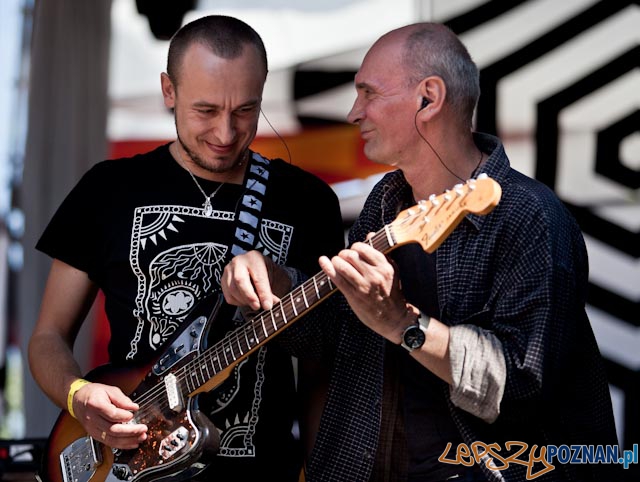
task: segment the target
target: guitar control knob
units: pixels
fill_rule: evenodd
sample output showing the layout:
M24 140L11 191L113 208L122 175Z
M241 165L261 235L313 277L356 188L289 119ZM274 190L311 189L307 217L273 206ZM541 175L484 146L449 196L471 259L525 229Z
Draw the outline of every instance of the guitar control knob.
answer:
M115 466L112 468L112 472L117 479L122 480L127 480L129 477L129 472L126 467L120 466Z

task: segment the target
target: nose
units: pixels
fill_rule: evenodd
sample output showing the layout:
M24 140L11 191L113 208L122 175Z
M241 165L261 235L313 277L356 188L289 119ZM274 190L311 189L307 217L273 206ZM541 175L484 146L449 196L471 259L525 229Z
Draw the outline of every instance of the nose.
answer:
M358 124L363 116L363 111L362 104L357 97L352 107L347 116L347 122L354 124Z
M215 133L218 140L222 145L228 145L233 143L235 139L236 134L236 130L233 115L225 113L221 113L215 121Z

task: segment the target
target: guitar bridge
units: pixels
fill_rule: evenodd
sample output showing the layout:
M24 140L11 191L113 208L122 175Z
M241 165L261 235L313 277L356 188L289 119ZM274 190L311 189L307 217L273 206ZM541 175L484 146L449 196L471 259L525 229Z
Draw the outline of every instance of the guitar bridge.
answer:
M103 462L101 450L96 445L96 443L91 436L86 436L75 441L64 449L60 454L60 463L64 482L88 482L93 476L98 468Z
M180 427L161 441L159 455L165 460L174 456L174 454L185 446L187 442L189 434L188 430L184 427Z

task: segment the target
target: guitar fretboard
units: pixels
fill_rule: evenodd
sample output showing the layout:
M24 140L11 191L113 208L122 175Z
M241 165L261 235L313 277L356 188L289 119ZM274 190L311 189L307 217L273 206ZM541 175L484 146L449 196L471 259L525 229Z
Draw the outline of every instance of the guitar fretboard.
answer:
M191 393L203 385L218 373L242 360L254 349L265 342L305 314L325 298L335 291L335 287L324 273L320 272L290 292L270 310L263 311L250 320L244 325L233 331L182 368L176 375L184 382L187 393Z

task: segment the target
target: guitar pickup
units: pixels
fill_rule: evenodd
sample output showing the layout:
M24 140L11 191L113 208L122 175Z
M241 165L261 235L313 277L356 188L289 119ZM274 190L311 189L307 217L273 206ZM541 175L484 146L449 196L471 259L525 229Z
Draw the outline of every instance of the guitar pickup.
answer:
M170 409L177 413L183 410L183 399L178 387L177 379L175 375L169 372L164 378L165 389L167 397L168 403Z

